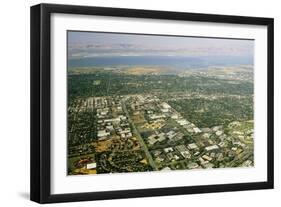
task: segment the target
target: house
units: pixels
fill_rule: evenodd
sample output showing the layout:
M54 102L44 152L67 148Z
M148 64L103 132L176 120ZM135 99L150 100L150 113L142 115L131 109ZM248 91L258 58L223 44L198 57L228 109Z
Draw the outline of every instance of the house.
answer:
M156 119L166 118L165 117L165 115L159 114L161 115L157 115L153 114L154 115L150 115L149 118L153 120Z
M112 125L108 125L107 127L106 125L106 129L110 131L114 130L113 126Z
M132 137L132 133L130 132L126 134L126 138L131 138Z
M223 141L218 144L220 147L226 147L227 145L227 143Z
M114 123L119 123L120 122L120 118L113 118L111 119L105 119L104 121L105 123L109 122Z
M153 155L156 157L160 155L161 153L161 151L159 150L155 150L154 152L153 150Z
M174 159L172 158L174 158L172 153L167 153L166 156L169 161L173 161Z
M194 143L190 143L192 144L188 144L188 148L192 150L194 149L198 149L198 146Z
M95 169L96 167L96 163L94 162L92 163L90 163L86 165L86 169Z
M163 109L170 109L172 107L170 105L165 102L164 102L161 104Z
M160 112L166 113L170 112L168 111L170 110L165 108L160 110L162 111Z
M108 132L105 131L107 130L99 130L97 136L100 137L105 137L109 135L111 134Z
M120 121L121 119L123 121L127 119L127 117L123 115L121 115L118 117Z
M178 141L182 139L184 136L184 134L182 133L178 133L173 139L174 141Z
M197 127L196 127L192 129L195 131L193 132L197 133L201 133L201 130Z
M213 159L207 155L203 155L202 158L208 161L211 161Z
M176 120L178 124L182 125L181 126L189 124L189 122L185 119L178 119L180 120Z
M211 128L213 129L212 130L215 132L223 128L221 127L223 126L215 126Z
M189 159L191 158L191 155L189 151L187 150L185 151L181 151L180 153L184 158Z
M199 160L201 165L207 164L209 161L204 160L202 157L199 157L198 161Z
M210 136L210 134L208 133L204 133L202 137L206 139L208 139Z
M253 162L251 160L247 160L241 165L244 167L251 167Z
M210 151L219 149L220 148L216 145L211 145L213 146L209 146L205 148L206 151Z
M179 118L178 114L174 114L176 113L172 114L171 118L174 119L178 119Z
M218 136L221 136L223 133L223 131L217 131L214 133Z
M169 148L164 148L164 152L168 153L169 152L173 152L174 151L172 147L167 147Z
M156 139L160 142L164 141L166 138L164 134L165 133L162 133L158 135L158 139Z
M190 163L186 166L190 169L195 169L199 167L200 166L196 163L192 162L193 163Z
M211 129L209 128L201 128L201 131L205 133L211 132Z
M148 143L151 145L153 145L158 141L155 137L157 136L154 134L148 137Z

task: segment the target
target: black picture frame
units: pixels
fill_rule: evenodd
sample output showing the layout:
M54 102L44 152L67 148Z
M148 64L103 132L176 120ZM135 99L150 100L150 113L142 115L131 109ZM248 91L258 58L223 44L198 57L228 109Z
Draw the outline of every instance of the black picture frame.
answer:
M40 4L31 7L31 70L31 144L30 159L31 163L30 186L30 200L40 203L46 203L113 199L140 197L203 193L246 190L265 189L272 189L274 185L274 149L273 145L274 121L274 103L273 99L274 95L274 58L274 20L269 18L221 15L188 13L161 11L143 10L112 8L81 6L46 4ZM50 109L51 105L51 96L50 51L50 35L51 29L50 16L54 13L59 13L93 15L120 17L149 18L154 19L171 20L190 21L199 22L244 24L251 25L262 25L267 26L267 57L268 61L267 66L268 81L266 86L268 95L267 100L268 107L267 128L267 182L255 182L232 184L206 185L200 186L174 187L165 188L143 189L114 191L98 192L92 192L68 194L50 194L51 184L50 170L51 168L50 153L51 145L50 141L51 119Z

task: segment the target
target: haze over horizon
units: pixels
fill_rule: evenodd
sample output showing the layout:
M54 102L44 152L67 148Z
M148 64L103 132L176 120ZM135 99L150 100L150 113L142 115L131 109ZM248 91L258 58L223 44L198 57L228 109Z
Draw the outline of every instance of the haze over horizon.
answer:
M217 56L249 58L253 59L254 44L254 40L228 39L215 38L189 37L168 36L154 35L131 34L113 33L69 31L68 34L68 57L69 59L97 57L138 56L181 56L192 57L213 56Z

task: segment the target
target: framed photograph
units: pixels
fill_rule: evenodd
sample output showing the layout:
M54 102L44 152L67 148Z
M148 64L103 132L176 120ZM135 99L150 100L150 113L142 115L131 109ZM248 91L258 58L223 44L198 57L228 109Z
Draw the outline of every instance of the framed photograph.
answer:
M61 202L188 194L273 188L273 23L273 19L269 18L187 13L160 11L63 5L42 4L31 7L31 200L41 203Z

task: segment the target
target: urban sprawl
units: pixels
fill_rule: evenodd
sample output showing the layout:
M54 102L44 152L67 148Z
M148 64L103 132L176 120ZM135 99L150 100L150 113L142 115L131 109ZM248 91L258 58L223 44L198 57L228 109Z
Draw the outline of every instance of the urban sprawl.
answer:
M69 95L68 118L68 175L133 172L178 170L189 169L202 169L240 167L249 167L254 166L253 144L254 136L253 109L253 91L252 68L248 66L240 66L231 68L218 68L207 70L191 70L174 74L163 74L148 68L147 71L128 68L113 68L73 69L68 73Z

